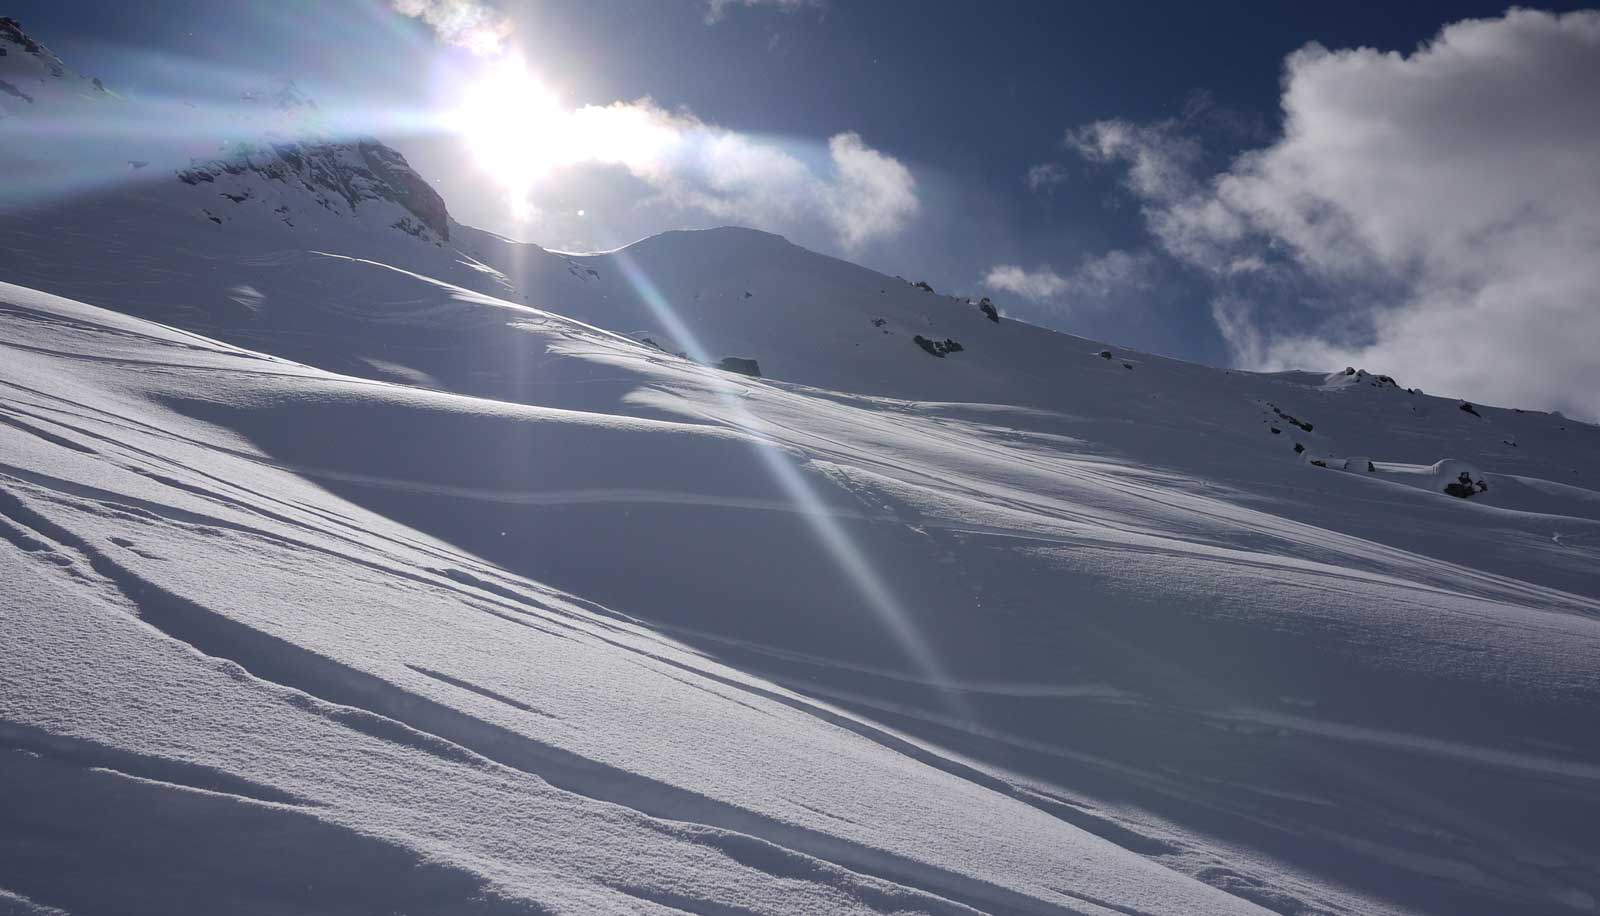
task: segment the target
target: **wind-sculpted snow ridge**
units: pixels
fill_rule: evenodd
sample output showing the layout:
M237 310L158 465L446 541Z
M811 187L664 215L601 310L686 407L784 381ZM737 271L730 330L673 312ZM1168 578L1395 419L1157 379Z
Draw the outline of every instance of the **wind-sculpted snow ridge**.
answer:
M0 888L73 913L298 907L343 912L395 900L446 911L1071 912L1583 912L1595 885L1589 823L1600 781L1591 729L1599 603L1576 564L1592 557L1600 521L1494 508L1364 476L1257 458L1254 487L1175 449L1160 466L1088 445L1127 423L1035 409L886 401L734 378L579 324L375 265L341 264L412 283L414 297L494 309L522 341L551 406L527 406L337 375L14 286L3 293L0 502L9 661L0 689L7 769ZM889 585L891 607L874 603L819 535L832 531ZM1376 532L1406 513L1430 513L1440 550L1386 544ZM1554 525L1567 541L1509 561L1490 545ZM152 819L167 839L122 854Z
M4 433L0 435L0 521L6 582L3 760L0 878L9 893L72 912L153 912L393 906L504 912L685 909L696 912L1251 912L1242 902L1126 852L1014 797L905 756L853 718L725 665L637 622L558 593L330 494L323 486L355 486L398 498L536 505L517 496L764 516L793 512L761 469L768 446L715 427L521 407L345 379L8 285L4 295ZM431 450L493 445L479 462L446 463L393 445L399 433ZM254 445L286 435L323 445L276 454ZM642 576L648 558L620 549L603 561ZM135 842L156 821L165 843Z

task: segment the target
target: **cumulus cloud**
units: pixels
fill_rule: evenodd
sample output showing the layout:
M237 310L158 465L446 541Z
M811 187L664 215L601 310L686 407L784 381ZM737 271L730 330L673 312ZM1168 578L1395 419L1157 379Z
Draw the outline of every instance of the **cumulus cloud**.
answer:
M1013 293L1036 302L1054 302L1063 305L1068 298L1080 301L1101 301L1121 290L1142 287L1148 282L1148 272L1151 266L1151 254L1113 250L1102 255L1086 259L1067 276L1063 276L1047 265L1031 271L1016 265L1003 264L990 268L983 281L987 288Z
M392 0L392 8L406 16L420 19L427 23L443 41L466 48L477 55L491 55L499 53L512 29L510 21L495 9L472 0Z
M824 0L706 0L705 20L710 25L722 20L726 15L728 9L732 7L768 7L787 13L792 13L805 8L821 8L824 4Z
M823 188L827 217L847 248L855 248L874 238L897 234L920 209L915 180L908 169L896 159L864 145L860 137L853 132L837 134L829 140L829 150L835 172L834 180L824 182Z
M1261 367L1366 365L1442 393L1600 415L1600 212L1600 104L1600 11L1565 15L1515 9L1499 18L1457 22L1411 54L1307 46L1285 60L1282 136L1211 176L1196 173L1199 150L1178 123L1099 122L1068 135L1076 150L1092 160L1122 164L1157 241L1171 254L1218 279L1213 315L1242 363ZM1317 299L1342 306L1307 316L1301 307L1262 294L1281 289L1288 271Z

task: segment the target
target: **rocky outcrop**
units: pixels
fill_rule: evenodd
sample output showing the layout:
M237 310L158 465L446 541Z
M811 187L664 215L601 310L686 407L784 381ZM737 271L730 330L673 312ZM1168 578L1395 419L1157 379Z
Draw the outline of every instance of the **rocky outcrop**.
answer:
M190 185L215 182L223 176L254 176L309 192L315 203L332 212L355 211L363 204L376 201L391 202L410 215L396 215L388 224L412 235L439 242L449 239L450 217L442 196L410 166L402 154L372 137L333 140L323 113L292 81L271 90L250 91L241 95L242 109L249 112L249 126L214 159L196 160L176 172L179 180ZM238 195L227 195L238 204Z
M1461 471L1456 479L1446 484L1443 490L1446 494L1461 498L1468 498L1487 491L1488 487L1487 482L1482 479L1474 479L1468 471Z
M20 46L24 52L38 55L41 51L41 46L21 30L20 24L16 19L9 17L0 17L0 38L5 40L12 44ZM4 48L0 48L2 54Z
M758 378L761 376L757 360L748 358L730 357L725 357L719 363L717 367L725 371L735 372Z
M916 344L926 352L934 356L942 358L951 353L964 351L963 345L956 341L948 338L943 341L932 340L917 334L913 339Z
M448 240L450 218L442 197L394 149L372 139L351 142L240 143L229 157L196 164L177 173L178 180L191 185L214 182L223 175L254 174L268 180L299 186L315 196L325 208L334 209L334 201L340 201L352 211L366 201L390 201L412 214L414 221L403 217L394 225L413 235Z
M1384 374L1372 374L1363 369L1347 366L1342 372L1330 377L1330 380L1336 379L1346 384L1363 384L1377 388L1399 388L1398 384L1391 376Z
M978 304L978 309L989 318L993 322L998 323L1000 320L997 309L988 297L983 297Z
M376 182L375 192L399 204L416 216L422 224L435 232L443 240L449 239L449 215L443 198L417 173L413 170L399 152L375 140L358 142L357 148Z
M1314 428L1312 423L1301 420L1277 407L1276 405L1269 402L1267 406L1272 410L1274 414L1282 420L1307 432L1311 432Z

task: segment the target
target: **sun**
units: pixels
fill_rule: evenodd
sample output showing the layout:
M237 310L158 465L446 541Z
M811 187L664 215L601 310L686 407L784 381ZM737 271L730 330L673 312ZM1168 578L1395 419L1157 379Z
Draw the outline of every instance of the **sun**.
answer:
M569 156L571 112L564 108L560 98L531 72L520 57L506 56L491 64L483 75L466 90L461 103L450 116L451 129L464 138L477 163L510 190L524 195L531 186Z

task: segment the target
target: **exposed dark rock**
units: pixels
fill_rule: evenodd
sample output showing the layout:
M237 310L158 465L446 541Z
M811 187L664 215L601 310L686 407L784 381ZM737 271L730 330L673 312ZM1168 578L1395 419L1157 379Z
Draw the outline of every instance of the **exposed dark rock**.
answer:
M0 79L0 90L31 104L35 100L29 95L10 83Z
M1113 356L1112 352L1108 350L1102 350L1097 354L1102 358L1108 360L1112 360Z
M0 17L0 37L3 37L20 46L28 53L36 54L41 50L41 46L22 31L20 24L16 19L9 17Z
M726 371L735 372L755 377L761 377L757 360L753 359L734 357L725 357L719 363L718 367Z
M1481 418L1481 414L1479 414L1471 403L1465 401L1460 404L1458 409Z
M1313 423L1302 421L1280 409L1276 405L1269 403L1268 406L1278 417L1286 422L1303 430L1309 432L1313 430Z
M1447 484L1443 490L1446 494L1461 498L1469 498L1479 493L1487 492L1487 482L1480 480L1474 481L1468 472L1463 471L1458 475L1458 479Z
M385 185L397 195L390 198L413 213L442 239L449 240L449 215L442 197L419 175L413 170L399 152L376 141L362 141L357 145L363 157L381 185L373 191L381 196L381 187Z
M922 349L934 356L942 358L951 353L960 352L965 349L959 342L948 338L943 341L936 341L916 334L913 341Z
M421 224L409 217L403 217L391 225L391 226L415 237L422 238L427 238L426 228Z
M1352 377L1372 387L1381 388L1399 388L1398 384L1391 376L1380 374L1371 374L1365 370L1346 366L1342 373L1345 377Z
M1269 429L1270 432L1275 435L1281 434L1281 430L1275 426L1270 426Z
M886 323L886 319L880 318L873 318L872 321L873 326L878 328L882 328Z
M1324 468L1328 467L1325 460L1321 459L1312 459L1308 462L1313 466Z
M1294 452L1299 455L1305 451L1305 447L1299 443L1295 443L1294 448Z
M1126 362L1121 363L1125 369L1130 370L1134 368L1133 364Z
M983 297L978 304L979 310L985 314L991 321L998 323L1000 320L997 309L988 297Z
M931 293L935 292L934 288L925 281L918 281L911 284L914 287L925 291Z

